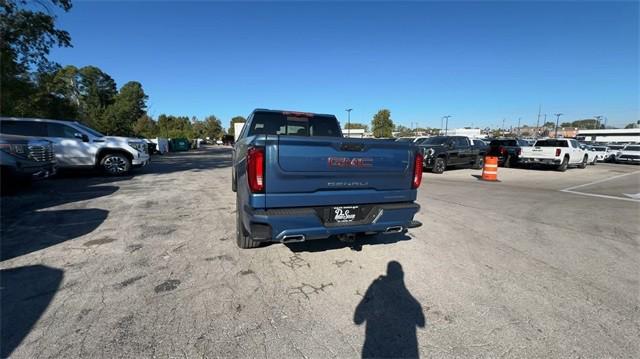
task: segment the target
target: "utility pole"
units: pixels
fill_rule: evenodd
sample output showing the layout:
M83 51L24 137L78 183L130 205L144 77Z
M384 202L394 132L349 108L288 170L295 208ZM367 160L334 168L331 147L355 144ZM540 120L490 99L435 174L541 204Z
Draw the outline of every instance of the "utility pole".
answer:
M537 118L536 127L536 131L535 129L536 135L536 140L538 137L539 121L540 120L541 112L541 104L539 104L539 109Z
M555 137L557 140L558 136L558 130L559 120L560 116L564 115L561 113L556 113L555 116L557 116L555 131Z
M444 126L444 122L442 121L444 121L444 117L441 118L441 124L440 129L439 133L440 131L440 135L442 135L442 130Z
M506 119L503 117L502 125L501 130L501 135L504 136L504 132L505 124Z
M599 115L598 116L594 116L594 118L595 118L597 122L596 123L596 129L599 129L600 127L600 123L603 116Z
M347 137L350 138L350 114L352 110L352 108L351 108L344 110L348 113L348 117L347 132Z
M448 133L448 121L451 116L452 115L445 115L447 116L443 116L443 118L445 121L445 137Z
M519 138L520 136L520 131L521 117L519 117L518 120L518 125L517 132Z

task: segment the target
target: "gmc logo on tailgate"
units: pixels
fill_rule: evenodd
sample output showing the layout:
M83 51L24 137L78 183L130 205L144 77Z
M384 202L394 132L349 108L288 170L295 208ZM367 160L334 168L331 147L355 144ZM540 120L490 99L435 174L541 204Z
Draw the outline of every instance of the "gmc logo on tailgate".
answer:
M328 160L328 167L351 168L359 168L372 167L373 163L373 158L358 158L336 157L329 157Z

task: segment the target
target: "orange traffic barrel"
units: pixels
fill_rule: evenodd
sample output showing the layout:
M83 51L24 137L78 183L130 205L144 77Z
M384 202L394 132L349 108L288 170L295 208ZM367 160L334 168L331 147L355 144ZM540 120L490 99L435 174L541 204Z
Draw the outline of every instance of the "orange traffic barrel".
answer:
M485 156L484 160L484 164L482 174L482 180L487 181L498 181L497 177L498 167L498 157L494 156Z

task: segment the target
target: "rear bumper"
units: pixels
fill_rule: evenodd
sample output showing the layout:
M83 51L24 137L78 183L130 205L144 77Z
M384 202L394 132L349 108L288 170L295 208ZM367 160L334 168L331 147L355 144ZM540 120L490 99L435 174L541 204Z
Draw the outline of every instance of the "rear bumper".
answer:
M533 164L554 165L560 165L562 160L558 159L534 158L526 158L520 157L518 161L521 163L526 164Z
M267 241L281 242L323 239L334 235L358 233L369 233L398 232L410 228L419 227L421 223L413 220L414 215L419 211L420 206L412 202L407 203L394 203L374 205L369 214L364 220L357 223L344 224L324 223L316 208L287 208L267 210L245 210L245 227L253 239L259 241Z

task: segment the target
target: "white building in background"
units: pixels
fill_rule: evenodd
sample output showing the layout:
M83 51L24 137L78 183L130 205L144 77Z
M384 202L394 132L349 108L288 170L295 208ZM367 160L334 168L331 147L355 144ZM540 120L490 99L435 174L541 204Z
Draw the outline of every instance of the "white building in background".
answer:
M476 128L472 129L458 128L460 129L449 129L446 133L446 135L451 136L464 136L473 139L480 138L484 138L487 136L481 133L481 129ZM445 131L441 129L441 134L445 136Z
M640 128L634 128L630 129L601 129L583 130L579 130L576 136L576 140L588 142L625 142L640 143Z
M368 138L372 137L372 133L364 131L366 130L364 129L344 129L343 127L342 132L344 137L353 138Z
M241 123L236 122L232 124L234 125L234 141L238 141L237 140L245 124L245 122L241 122Z

